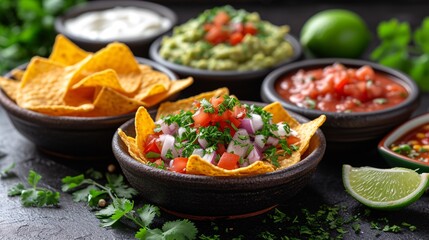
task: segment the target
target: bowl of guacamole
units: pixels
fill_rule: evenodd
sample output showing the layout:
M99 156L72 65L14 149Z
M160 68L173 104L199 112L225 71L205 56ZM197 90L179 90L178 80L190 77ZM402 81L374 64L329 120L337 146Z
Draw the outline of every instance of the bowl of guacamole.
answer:
M175 27L170 35L159 37L151 46L149 53L151 58L157 62L169 68L181 76L194 76L194 83L188 91L190 96L194 91L211 90L223 86L227 87L243 99L254 100L259 98L260 86L265 75L276 68L296 60L301 57L302 53L300 44L296 38L290 34L288 25L278 26L262 19L257 12L249 12L243 9L235 9L231 6L227 5L206 10L196 17L189 20L183 24ZM243 80L248 85L243 88Z

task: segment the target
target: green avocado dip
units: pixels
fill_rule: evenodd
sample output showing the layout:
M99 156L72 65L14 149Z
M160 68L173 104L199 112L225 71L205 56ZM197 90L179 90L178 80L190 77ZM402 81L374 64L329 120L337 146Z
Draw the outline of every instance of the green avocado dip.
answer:
M244 10L237 10L228 5L207 10L196 18L191 19L182 25L175 27L172 36L164 37L162 41L159 53L164 59L178 64L200 69L219 71L238 70L238 71L257 70L271 67L287 59L293 55L293 49L289 42L284 39L289 30L289 26L276 26L266 21L261 20L259 14L255 12L251 13Z

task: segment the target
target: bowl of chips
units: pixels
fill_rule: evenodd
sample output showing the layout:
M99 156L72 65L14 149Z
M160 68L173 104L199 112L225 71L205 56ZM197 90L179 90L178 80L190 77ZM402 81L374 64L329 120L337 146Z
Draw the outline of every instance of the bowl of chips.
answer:
M112 142L113 152L124 174L132 186L142 193L143 197L150 202L159 206L165 210L179 216L196 219L231 218L249 217L266 211L281 203L285 202L303 188L310 180L324 154L326 146L324 135L318 128L325 120L324 116L312 121L292 112L288 113L277 103L267 105L255 102L240 102L248 109L264 109L273 120L272 124L289 124L291 131L297 131L295 136L301 140L289 144L289 135L286 146L295 149L286 154L282 150L275 147L276 143L268 147L269 139L265 146L264 154L271 148L273 155L251 160L252 153L256 146L248 153L239 153L240 150L230 151L229 146L236 144L233 139L222 154L222 143L213 143L208 137L205 150L210 156L209 146L218 146L215 151L216 156L223 155L219 158L215 157L209 162L204 154L200 154L197 149L186 159L186 148L180 151L181 157L176 157L168 163L160 161L154 153L151 137L159 123L163 132L168 130L162 124L169 120L162 116L173 116L168 114L182 109L181 114L185 114L194 101L199 101L204 104L204 108L209 106L205 100L220 96L226 99L232 99L222 95L225 89L219 89L209 93L205 93L186 99L161 104L157 111L148 111L142 107L138 111L135 118L128 121L120 127ZM243 154L240 161L233 166L226 164L226 157L234 154L238 155ZM160 135L165 140L162 144L161 157L164 161L163 153L167 152L166 158L169 158L165 139L170 138L164 133ZM241 123L233 138L240 142L244 137L235 138L241 131ZM212 129L216 126L220 129L224 126L222 121L218 121L219 125L214 124L207 127ZM183 159L187 161L184 165L177 167ZM227 130L223 132L231 133L232 129ZM193 143L185 140L180 143ZM199 133L206 131L200 128ZM256 141L258 137L250 137ZM181 145L177 141L174 146ZM216 109L214 114L220 113ZM196 119L193 126L198 123ZM176 154L174 149L171 154ZM215 115L211 116L217 119Z
M76 5L63 14L55 19L55 29L58 34L62 34L66 36L79 46L88 51L97 51L114 41L119 41L127 45L136 56L144 57L148 57L148 50L152 42L160 36L170 31L177 21L177 16L172 10L165 6L156 3L144 1L95 1Z
M192 78L179 80L175 74L161 65L147 59L135 58L127 46L120 43L112 43L96 53L83 51L62 35L58 35L52 52L49 58L33 57L30 62L11 71L0 79L0 103L6 111L12 123L18 131L45 152L65 157L80 158L103 158L112 154L110 145L111 139L118 126L134 116L136 109L140 106L146 106L150 109L162 101L176 97L180 90L192 83Z

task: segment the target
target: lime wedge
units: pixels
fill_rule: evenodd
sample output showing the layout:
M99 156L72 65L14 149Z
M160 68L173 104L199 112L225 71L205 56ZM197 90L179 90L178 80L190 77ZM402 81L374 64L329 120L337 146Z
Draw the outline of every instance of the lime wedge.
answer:
M424 173L420 174L410 169L402 168L380 169L369 167L364 167L356 168L349 165L343 165L342 173L343 183L348 193L361 203L371 208L387 210L393 210L400 209L409 205L419 199L423 194L429 185L429 173Z

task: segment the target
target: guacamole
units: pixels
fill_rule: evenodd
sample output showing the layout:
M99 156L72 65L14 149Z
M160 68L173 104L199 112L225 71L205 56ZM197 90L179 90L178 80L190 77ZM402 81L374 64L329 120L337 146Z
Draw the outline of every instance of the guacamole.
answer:
M242 71L263 69L271 67L285 60L293 55L293 49L289 42L284 39L289 30L289 26L276 26L266 21L261 20L258 13L250 13L244 10L236 10L230 6L224 6L206 10L196 18L191 19L182 25L175 27L172 36L165 37L161 43L160 56L167 60L182 65L189 66L195 68L219 71L236 70Z

